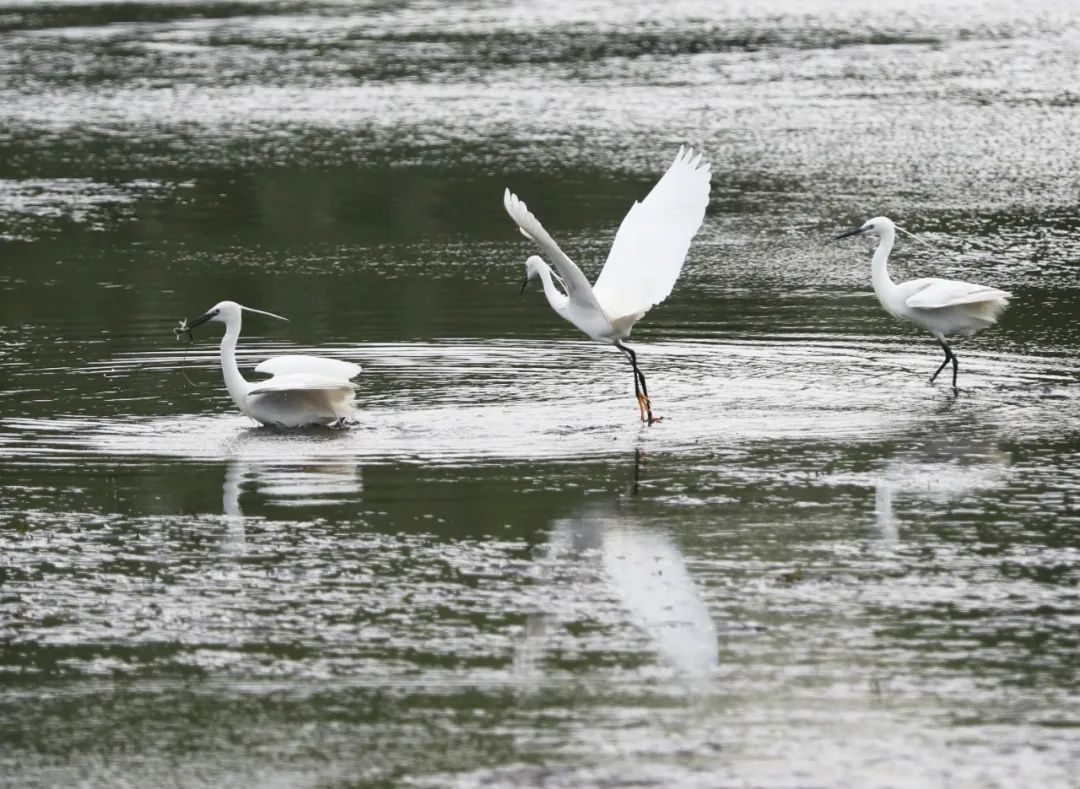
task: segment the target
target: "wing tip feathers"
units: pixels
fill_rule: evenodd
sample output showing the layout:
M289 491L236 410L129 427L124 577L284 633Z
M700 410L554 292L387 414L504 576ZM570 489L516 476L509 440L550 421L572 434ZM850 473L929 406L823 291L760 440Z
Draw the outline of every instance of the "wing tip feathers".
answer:
M680 149L674 160L670 169L684 168L694 174L704 174L711 178L711 164L706 160L704 160L704 152L700 151L696 152L692 146L680 145Z
M536 238L523 226L523 222L535 222L535 219L528 210L527 205L507 187L504 192L504 207L508 214L514 221L517 226L520 233L527 239L536 243Z

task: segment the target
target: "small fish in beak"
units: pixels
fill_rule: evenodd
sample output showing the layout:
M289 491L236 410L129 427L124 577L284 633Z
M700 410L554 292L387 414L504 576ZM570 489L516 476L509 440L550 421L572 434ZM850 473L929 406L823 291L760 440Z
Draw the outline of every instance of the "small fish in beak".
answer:
M180 342L185 335L188 343L193 343L192 327L188 325L187 319L185 318L179 321L178 326L173 329L176 340Z

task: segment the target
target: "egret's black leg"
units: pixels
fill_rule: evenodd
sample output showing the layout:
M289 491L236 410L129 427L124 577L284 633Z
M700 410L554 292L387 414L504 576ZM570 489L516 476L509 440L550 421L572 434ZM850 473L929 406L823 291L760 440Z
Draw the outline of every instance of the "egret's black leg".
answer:
M936 378L948 363L955 358L950 346L943 340L939 340L939 343L944 351L945 357L941 364L930 378L930 383L934 382Z
M641 395L639 380L639 373L636 364L636 354L629 348L620 344L618 346L627 356L633 366L634 374L634 380L635 394L639 399Z
M945 358L931 378L929 382L933 383L937 376L951 360L953 371L953 387L954 393L959 391L957 386L958 366L958 357L945 340L938 340L945 353Z
M638 400L642 421L650 425L659 420L653 416L651 409L651 403L648 395L645 377L638 367L636 360L636 353L631 349L620 342L614 344L626 354L632 365L634 374L635 394Z
M642 421L646 420L644 409L642 402L642 397L639 380L639 375L636 363L636 354L628 347L616 342L616 346L626 354L633 367L634 375L634 381L635 395L638 401Z

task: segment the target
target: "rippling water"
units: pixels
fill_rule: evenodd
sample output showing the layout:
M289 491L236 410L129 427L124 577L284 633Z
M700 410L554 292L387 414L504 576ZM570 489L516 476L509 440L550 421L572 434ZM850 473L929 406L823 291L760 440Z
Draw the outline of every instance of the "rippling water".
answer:
M0 3L0 772L12 785L351 786L355 785L1064 786L1075 784L1080 703L1080 448L1078 242L1080 15L1069 3L762 2L350 3ZM715 175L709 212L673 295L633 335L661 424L640 427L629 367L616 350L584 341L532 291L518 295L523 260L532 251L501 210L502 188L512 186L588 273L595 274L620 219L685 142L707 151ZM358 422L345 431L260 430L234 411L222 384L214 328L179 346L170 328L226 297L290 316L290 324L246 319L240 366L280 353L318 353L361 363ZM987 282L1017 294L999 327L959 345L961 395L926 383L940 355L931 339L886 317L870 293L868 245L830 236L874 214L889 214L932 245L899 243L893 276L944 275Z

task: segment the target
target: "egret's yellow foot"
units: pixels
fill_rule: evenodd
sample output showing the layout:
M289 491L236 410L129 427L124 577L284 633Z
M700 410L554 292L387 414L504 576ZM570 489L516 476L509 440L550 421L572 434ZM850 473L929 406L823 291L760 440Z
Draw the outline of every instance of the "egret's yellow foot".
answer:
M656 422L661 421L662 417L653 417L651 410L651 404L649 398L645 395L640 393L637 395L641 417L641 421L651 425Z

